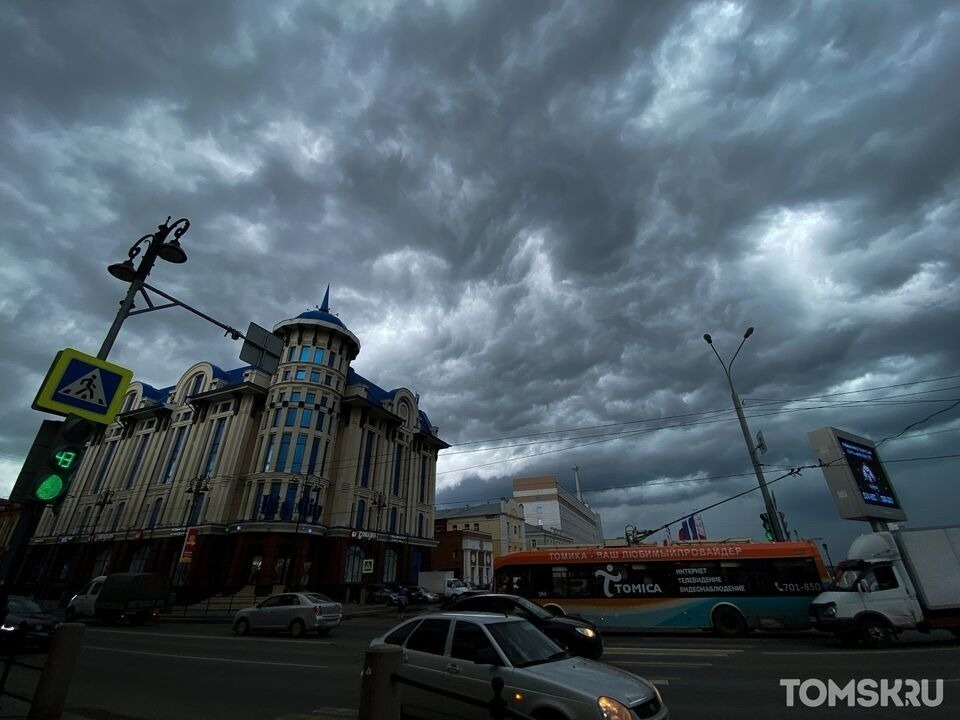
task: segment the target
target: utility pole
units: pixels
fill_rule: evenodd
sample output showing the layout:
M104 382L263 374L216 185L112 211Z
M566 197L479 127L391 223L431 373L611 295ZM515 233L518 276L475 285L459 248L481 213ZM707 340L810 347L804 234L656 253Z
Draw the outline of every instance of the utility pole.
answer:
M576 465L571 468L574 472L575 476L575 484L577 500L583 505L583 499L581 490L580 483L579 473L580 469L579 465Z

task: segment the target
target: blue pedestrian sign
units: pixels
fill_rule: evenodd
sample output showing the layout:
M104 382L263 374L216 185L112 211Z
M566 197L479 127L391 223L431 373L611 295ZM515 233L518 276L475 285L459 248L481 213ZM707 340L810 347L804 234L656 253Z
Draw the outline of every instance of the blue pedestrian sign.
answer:
M132 371L68 347L58 353L32 404L34 409L61 415L76 415L95 423L109 424L114 421L132 377Z

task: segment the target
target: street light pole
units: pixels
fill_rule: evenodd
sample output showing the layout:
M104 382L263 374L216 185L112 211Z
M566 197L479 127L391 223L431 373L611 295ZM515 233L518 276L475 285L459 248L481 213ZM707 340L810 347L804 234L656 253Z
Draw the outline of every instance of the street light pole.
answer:
M299 577L294 577L294 583L289 582L289 577L297 571L296 564L298 552L299 530L305 506L308 505L309 494L312 495L313 490L316 486L315 479L316 476L308 475L295 475L293 479L297 484L297 488L294 497L299 497L295 509L297 517L295 527L291 560L291 565L286 586L286 591L290 591L292 587L299 587ZM304 482L303 491L301 493L299 484L302 478Z
M97 355L98 359L106 359L123 323L130 313L137 293L140 292L158 257L174 264L180 264L186 261L186 255L179 243L179 239L190 227L190 221L183 217L171 225L169 215L166 222L159 226L157 233L144 235L128 250L128 259L122 263L116 263L109 266L108 270L112 276L130 283L127 293ZM138 256L144 243L148 244L138 268L134 268L132 261ZM173 231L174 239L167 243L167 238Z
M744 413L741 401L732 381L731 368L745 342L755 332L752 326L747 329L735 354L729 363L725 363L714 346L710 333L704 334L703 338L710 346L724 370L742 432L758 482L767 514L773 531L775 541L782 542L786 540L782 527L780 518L767 486L761 464L757 458L757 454Z
M210 490L209 483L209 476L205 475L195 477L189 480L185 492L192 495L191 506L187 523L188 526L194 524L194 516L197 511L197 503L203 500L204 494Z

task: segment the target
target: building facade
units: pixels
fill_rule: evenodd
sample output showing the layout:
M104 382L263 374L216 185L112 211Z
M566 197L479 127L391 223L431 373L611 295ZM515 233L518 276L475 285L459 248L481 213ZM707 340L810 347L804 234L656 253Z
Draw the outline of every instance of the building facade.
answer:
M543 528L555 538L569 538L569 544L598 546L603 545L602 523L599 515L576 497L562 488L554 475L515 478L513 482L513 499L523 505L524 516L529 524Z
M485 589L491 586L493 575L493 539L489 534L465 529L439 531L435 536L438 544L433 552L432 565L434 570L454 572L456 577L468 583L473 587Z
M225 372L203 361L188 369L173 386L157 389L140 382L132 382L118 419L91 442L69 496L57 515L46 512L36 534L20 583L65 593L100 572L143 571L169 573L181 602L231 593L252 585L260 595L282 586L321 590L344 599L358 596L361 585L379 582L414 582L432 546L436 458L444 443L419 405L419 397L405 387L387 391L356 373L350 365L360 352L359 339L328 308L329 289L320 308L278 323L273 331L285 341L280 364L273 377L251 366ZM182 551L188 527L199 533L191 558Z
M525 540L523 508L513 499L502 498L497 502L436 511L435 533L456 530L467 530L487 534L491 537L494 557L525 549Z

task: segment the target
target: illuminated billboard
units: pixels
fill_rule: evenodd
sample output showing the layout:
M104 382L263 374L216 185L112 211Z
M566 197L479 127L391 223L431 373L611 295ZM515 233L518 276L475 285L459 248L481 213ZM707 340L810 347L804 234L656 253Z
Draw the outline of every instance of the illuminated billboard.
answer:
M826 427L808 433L808 438L822 465L822 469L840 516L846 519L896 521L906 520L906 516L887 473L872 441L832 427Z

